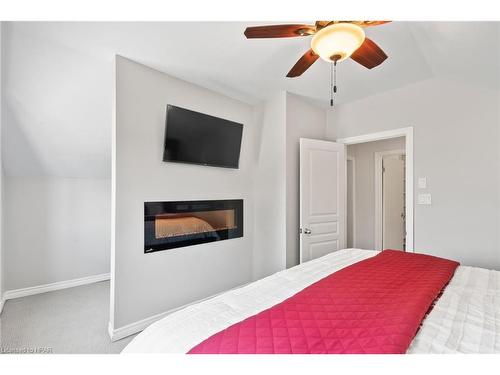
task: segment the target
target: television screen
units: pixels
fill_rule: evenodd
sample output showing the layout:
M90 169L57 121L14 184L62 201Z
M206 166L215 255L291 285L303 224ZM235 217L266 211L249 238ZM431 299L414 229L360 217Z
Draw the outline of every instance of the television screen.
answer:
M165 141L163 161L188 163L231 168L238 168L243 125L238 123L170 105L167 106Z

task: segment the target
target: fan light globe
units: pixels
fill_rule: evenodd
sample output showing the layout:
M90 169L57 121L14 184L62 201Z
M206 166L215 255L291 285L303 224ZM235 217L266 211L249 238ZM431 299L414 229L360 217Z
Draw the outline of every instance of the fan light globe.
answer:
M361 46L365 39L365 34L362 28L354 24L346 23L337 23L319 30L313 37L311 41L311 49L324 60L329 62L334 61L342 61L348 58Z

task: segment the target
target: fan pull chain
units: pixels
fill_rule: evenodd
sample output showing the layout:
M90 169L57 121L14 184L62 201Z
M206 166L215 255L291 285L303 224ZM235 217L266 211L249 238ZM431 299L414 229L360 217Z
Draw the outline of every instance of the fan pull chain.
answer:
M330 100L330 106L333 107L334 105L334 96L337 92L337 75L336 71L337 61L334 61L331 65L331 73L330 77L331 81Z

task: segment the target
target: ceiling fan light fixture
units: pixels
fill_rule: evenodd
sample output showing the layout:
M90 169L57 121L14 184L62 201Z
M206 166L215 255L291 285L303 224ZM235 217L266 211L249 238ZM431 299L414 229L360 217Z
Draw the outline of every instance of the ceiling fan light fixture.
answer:
M319 30L313 37L311 41L311 49L324 60L329 62L336 61L342 61L350 57L363 43L365 39L365 34L363 29L358 25L350 23L336 23Z

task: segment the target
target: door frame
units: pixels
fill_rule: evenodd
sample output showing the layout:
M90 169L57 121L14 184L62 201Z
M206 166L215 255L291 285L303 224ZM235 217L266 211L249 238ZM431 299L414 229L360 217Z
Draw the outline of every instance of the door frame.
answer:
M352 202L353 200L352 207L353 210L352 215L352 245L355 249L357 245L356 232L356 174L355 176L356 170L356 162L355 157L347 155L346 151L346 160L351 161L352 165L352 192L351 190L352 198ZM346 236L345 245L347 248L347 202L346 205ZM348 194L347 187L346 188L346 194ZM347 167L346 172L347 174ZM346 182L347 184L347 177Z
M406 170L405 177L406 183L405 188L406 200L405 204L406 208L406 251L414 252L414 186L413 182L414 178L414 162L413 139L413 127L406 127L402 128L379 132L343 138L337 139L336 142L348 145L401 137L405 137L405 155L406 153L405 164Z
M375 152L375 168L374 170L375 174L374 178L375 188L375 222L374 220L375 228L375 244L376 250L382 249L383 245L383 237L382 233L383 225L383 198L382 167L383 157L390 155L406 155L406 150L402 149L395 150Z

